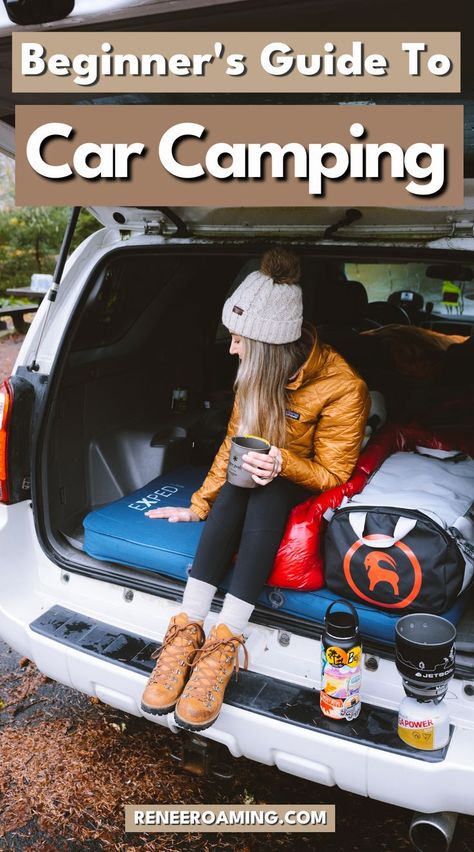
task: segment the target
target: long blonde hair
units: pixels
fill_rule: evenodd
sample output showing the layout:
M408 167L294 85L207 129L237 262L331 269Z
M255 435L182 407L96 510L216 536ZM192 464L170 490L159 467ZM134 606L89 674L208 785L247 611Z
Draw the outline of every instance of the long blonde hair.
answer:
M239 434L251 434L263 437L278 447L286 446L286 410L288 406L288 396L286 388L290 378L306 359L314 340L313 335L305 327L301 336L297 341L281 344L267 343L244 337L244 357L240 363L233 389L238 396L240 417ZM299 287L301 268L298 256L283 247L276 246L263 253L259 270L273 279L274 284Z
M297 341L286 344L271 344L244 338L244 357L240 363L234 386L234 390L238 397L240 419L239 434L251 434L263 437L276 447L284 447L286 443L286 410L288 406L288 394L286 387L290 378L307 358L311 344L311 336L306 333Z

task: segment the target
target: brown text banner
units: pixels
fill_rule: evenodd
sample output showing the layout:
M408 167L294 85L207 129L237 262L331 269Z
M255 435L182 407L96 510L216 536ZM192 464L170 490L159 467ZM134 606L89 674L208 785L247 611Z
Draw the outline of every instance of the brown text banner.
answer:
M463 203L463 108L459 106L234 106L124 106L23 106L17 108L16 127L17 173L15 198L18 204L142 205L281 206L335 205L421 207L455 206Z
M195 94L200 92L227 93L267 92L277 94L296 92L307 93L361 92L380 93L448 93L460 91L460 32L375 32L291 33L233 32L75 33L69 32L47 33L22 32L13 34L13 60L12 87L14 92L75 92L84 97L88 93L148 93L153 92Z

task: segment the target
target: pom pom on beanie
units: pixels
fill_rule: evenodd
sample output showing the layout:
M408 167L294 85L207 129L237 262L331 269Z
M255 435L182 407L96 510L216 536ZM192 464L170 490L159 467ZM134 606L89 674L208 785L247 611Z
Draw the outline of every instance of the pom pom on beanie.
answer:
M263 274L267 275L273 279L274 283L298 284L301 273L299 258L291 252L283 248L275 247L265 252L261 259L260 270Z
M249 274L225 302L222 315L222 322L232 333L264 342L281 344L292 342L300 338L302 329L303 317L302 291L298 283L300 276L300 263L298 257L285 249L276 247L263 254L259 270Z

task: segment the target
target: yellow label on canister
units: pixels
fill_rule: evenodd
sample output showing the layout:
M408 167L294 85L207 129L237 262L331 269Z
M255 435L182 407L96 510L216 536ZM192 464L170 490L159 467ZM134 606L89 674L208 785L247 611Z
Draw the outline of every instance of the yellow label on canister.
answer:
M411 746L419 749L430 750L434 750L434 726L421 722L415 722L401 718L399 721L398 728L398 735L404 742Z

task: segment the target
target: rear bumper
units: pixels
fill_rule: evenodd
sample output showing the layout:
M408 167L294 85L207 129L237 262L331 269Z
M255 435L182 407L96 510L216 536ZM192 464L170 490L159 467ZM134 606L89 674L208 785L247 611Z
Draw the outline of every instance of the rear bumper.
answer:
M429 754L410 750L395 736L395 708L402 692L398 677L391 679L393 664L381 662L378 672L364 674L364 715L371 715L371 724L329 727L321 722L316 688L319 666L317 641L294 636L284 649L277 642L276 631L253 624L248 642L252 672L240 671L237 683L233 678L226 691L226 701L216 722L201 735L226 745L234 757L243 756L312 781L426 813L448 810L474 816L474 705L463 697L459 682L453 682L452 718L456 722L449 745L442 753ZM168 601L137 592L130 603L121 587L73 574L67 584L60 569L45 556L38 543L31 510L26 502L10 507L0 506L0 581L3 589L0 604L0 634L13 647L33 660L41 671L55 679L129 713L141 716L140 702L149 669L149 643L157 644L175 607ZM177 732L173 714L151 719ZM100 644L100 631L104 629L104 613L108 613L106 628L114 634ZM58 610L69 611L71 617L65 619ZM384 693L384 702L372 697ZM284 672L292 672L290 682ZM374 706L383 703L388 710Z
M396 734L396 712L365 705L358 720L346 726L325 719L319 712L319 692L254 672L240 670L238 681L234 675L226 691L226 701L216 722L202 733L207 737L225 745L234 757L243 756L326 786L336 786L348 791L422 812L451 811L474 814L474 739L470 730L453 727L451 740L447 748L431 753L413 750L403 744ZM61 607L53 607L34 621L29 629L50 661L60 645L65 653L71 685L129 713L143 715L140 706L141 695L153 663L149 655L157 645L156 641L130 634ZM168 727L174 732L180 731L171 713L164 717L148 717L153 721Z

